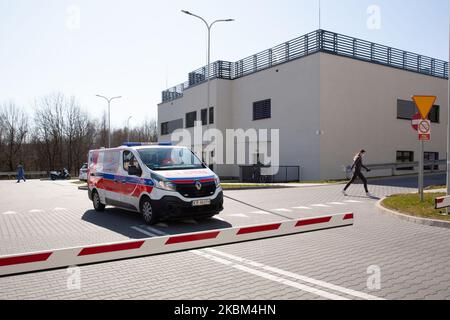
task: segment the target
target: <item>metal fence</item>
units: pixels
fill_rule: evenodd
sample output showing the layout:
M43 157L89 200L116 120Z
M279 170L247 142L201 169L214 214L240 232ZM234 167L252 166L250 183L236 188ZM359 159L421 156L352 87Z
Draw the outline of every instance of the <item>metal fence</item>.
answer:
M276 167L269 169L274 173L271 175L261 175L261 168L268 168L270 167L254 166L240 166L240 174L239 176L240 182L249 183L277 183L300 182L300 166L282 166Z
M246 76L250 74L318 52L323 52L389 66L441 78L448 79L448 62L386 46L355 38L324 30L317 30L269 49L235 62L217 61L211 64L210 79L226 79L231 80ZM206 66L189 73L189 81L162 92L162 101L165 102L182 97L184 90L204 82L208 79Z
M25 178L32 177L45 177L49 175L49 172L45 171L31 171L29 172L25 171ZM16 179L17 177L17 172L0 172L0 179Z
M391 175L393 176L397 175L397 170L403 170L407 169L414 170L415 168L419 168L419 162L406 162L402 163L398 163L378 164L367 165L365 166L374 171L379 170L391 170ZM424 170L430 172L440 171L440 166L447 166L447 160L424 160Z

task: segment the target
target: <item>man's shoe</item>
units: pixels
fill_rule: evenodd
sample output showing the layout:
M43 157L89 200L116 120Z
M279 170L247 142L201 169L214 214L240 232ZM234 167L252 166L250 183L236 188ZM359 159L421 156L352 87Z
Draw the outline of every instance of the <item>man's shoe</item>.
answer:
M344 196L347 196L347 194L345 190L342 191L342 192Z
M368 197L373 198L374 196L369 192L367 192L366 195Z

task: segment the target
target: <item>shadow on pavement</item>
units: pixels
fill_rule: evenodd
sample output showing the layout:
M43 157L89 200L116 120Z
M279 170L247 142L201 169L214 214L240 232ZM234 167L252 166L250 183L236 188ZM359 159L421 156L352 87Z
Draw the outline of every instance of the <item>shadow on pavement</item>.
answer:
M183 220L166 221L163 223L151 226L146 225L138 213L128 211L116 208L106 208L105 212L97 212L94 210L88 210L82 215L82 220L130 238L148 238L152 236L139 231L139 229L152 233L162 235L168 235L189 233L228 228L233 227L231 223L214 218L206 219L193 219L187 218ZM132 227L138 228L138 231Z

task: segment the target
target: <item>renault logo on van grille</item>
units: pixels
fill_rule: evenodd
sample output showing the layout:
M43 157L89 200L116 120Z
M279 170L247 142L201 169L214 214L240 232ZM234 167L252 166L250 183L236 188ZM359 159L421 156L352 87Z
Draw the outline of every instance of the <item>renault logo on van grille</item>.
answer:
M202 186L201 182L200 181L196 181L195 184L196 189L199 191L201 190Z

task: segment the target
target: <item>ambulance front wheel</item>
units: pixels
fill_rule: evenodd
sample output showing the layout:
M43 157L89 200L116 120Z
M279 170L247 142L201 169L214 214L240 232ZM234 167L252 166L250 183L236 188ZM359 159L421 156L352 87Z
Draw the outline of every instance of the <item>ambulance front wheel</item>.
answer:
M92 194L92 198L94 209L99 212L101 212L105 210L105 205L101 203L100 198L100 197L97 191L94 190Z
M151 225L156 223L157 219L154 209L152 207L150 199L146 197L144 197L141 201L140 207L140 211L145 223Z

